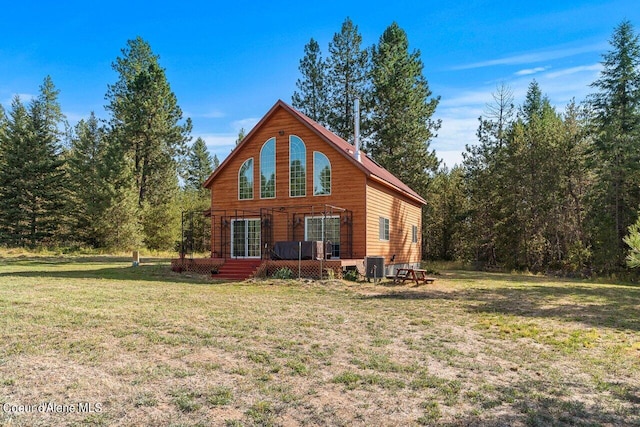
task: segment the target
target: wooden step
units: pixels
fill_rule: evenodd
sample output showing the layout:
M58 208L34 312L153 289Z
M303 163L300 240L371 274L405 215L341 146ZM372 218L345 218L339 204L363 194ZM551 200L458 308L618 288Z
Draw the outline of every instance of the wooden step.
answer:
M229 259L221 266L217 274L212 275L213 279L226 280L243 281L253 276L253 275L261 263L261 259Z

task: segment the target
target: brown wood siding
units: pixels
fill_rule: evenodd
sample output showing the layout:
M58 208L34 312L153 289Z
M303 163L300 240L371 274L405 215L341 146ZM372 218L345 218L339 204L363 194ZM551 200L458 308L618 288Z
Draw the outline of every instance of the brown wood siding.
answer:
M367 231L366 235L367 243L367 256L385 256L385 263L390 263L391 256L396 255L394 263L406 263L419 262L421 258L421 248L420 244L421 232L421 207L389 190L388 188L369 180L367 187ZM389 218L389 241L380 241L380 217ZM418 227L418 242L412 242L412 226Z
M281 109L274 112L270 119L266 122L236 149L240 151L225 164L224 169L218 173L211 185L212 206L213 210L258 210L262 208L292 207L302 205L317 205L328 204L348 209L353 212L353 243L352 254L354 258L363 258L366 254L365 246L366 220L366 175L340 153L286 111ZM306 146L306 197L289 197L289 138L291 134L301 138ZM264 143L271 137L276 137L276 199L260 199L260 151ZM320 151L330 160L332 169L332 180L331 195L325 196L313 196L313 151ZM252 156L254 160L254 196L252 200L238 200L238 171L243 162ZM287 240L289 236L289 231L283 215L275 215L273 219L274 241Z

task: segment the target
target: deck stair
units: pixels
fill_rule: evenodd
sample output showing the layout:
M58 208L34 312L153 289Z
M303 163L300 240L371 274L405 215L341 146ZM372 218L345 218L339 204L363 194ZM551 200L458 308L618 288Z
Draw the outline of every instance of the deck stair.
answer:
M220 268L217 274L212 275L213 279L226 280L243 281L253 276L255 272L261 263L261 259L228 259Z

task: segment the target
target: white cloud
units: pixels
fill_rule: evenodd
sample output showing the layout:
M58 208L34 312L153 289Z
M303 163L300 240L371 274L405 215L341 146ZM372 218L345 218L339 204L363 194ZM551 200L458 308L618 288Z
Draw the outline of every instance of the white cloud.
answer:
M237 135L231 134L213 133L206 134L196 134L203 139L211 155L216 155L221 162L224 160L236 145L235 142Z
M22 103L26 104L37 97L33 94L23 93L15 93L10 97L5 99L2 103L4 105L8 107L10 107L13 100L16 96L19 97Z
M471 90L449 90L453 95L448 98L443 98L439 104L434 118L442 120L442 126L438 133L438 137L431 142L431 146L448 167L461 163L466 144L471 145L477 144L476 132L478 125L478 117L485 114L486 105L492 102L492 95L497 89L495 83L488 83L483 86L477 87ZM556 107L561 112L572 98L581 103L593 90L589 85L597 79L602 67L598 64L587 64L568 68L537 72L536 79L542 91ZM522 73L503 81L512 91L514 96L514 102L517 106L522 103L531 82L531 74Z
M550 67L537 67L533 68L520 70L513 74L520 76L530 75L542 72L547 70Z
M591 65L586 65L569 68L562 70L554 72L547 73L546 77L550 79L554 79L560 77L562 77L578 73L589 72L592 76L593 72L599 73L602 69L602 64L599 63Z
M237 120L231 123L232 128L236 131L236 137L238 132L242 129L246 130L245 131L245 134L250 132L249 131L259 122L260 118L247 118L243 119Z
M465 64L453 67L454 70L462 70L489 67L503 65L515 65L545 62L578 55L586 53L599 52L605 51L608 44L604 43L595 44L577 47L560 47L514 55L502 58L483 61L469 64Z
M452 169L456 165L461 166L463 161L462 151L454 150L452 151L437 151L436 154L439 159L442 160L442 166L446 166L448 169Z

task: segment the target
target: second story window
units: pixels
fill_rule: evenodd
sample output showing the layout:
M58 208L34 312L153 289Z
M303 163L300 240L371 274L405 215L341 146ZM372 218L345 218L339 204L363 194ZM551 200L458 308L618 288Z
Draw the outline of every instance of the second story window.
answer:
M253 158L249 158L242 164L239 170L238 177L238 199L243 200L253 199Z
M289 187L290 197L302 197L306 195L306 147L302 139L292 134L289 139L290 140L289 149L289 156L290 160L289 169L290 186Z
M313 159L314 191L314 195L331 195L331 164L328 158L322 152L314 152Z
M275 148L276 140L275 138L271 138L263 144L260 154L260 198L266 199L267 198L275 198L276 194L275 190L276 180L275 158L276 154Z

